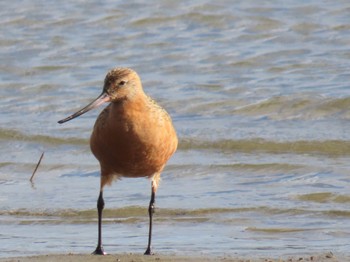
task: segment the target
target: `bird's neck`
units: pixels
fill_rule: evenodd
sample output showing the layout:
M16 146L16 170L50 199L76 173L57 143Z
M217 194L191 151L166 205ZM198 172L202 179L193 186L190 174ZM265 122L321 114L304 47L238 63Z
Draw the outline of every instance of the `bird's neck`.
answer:
M142 93L138 93L137 95L130 97L126 97L111 103L112 111L120 113L118 114L123 114L134 111L139 111L144 110L147 108L147 104L149 99L146 94Z

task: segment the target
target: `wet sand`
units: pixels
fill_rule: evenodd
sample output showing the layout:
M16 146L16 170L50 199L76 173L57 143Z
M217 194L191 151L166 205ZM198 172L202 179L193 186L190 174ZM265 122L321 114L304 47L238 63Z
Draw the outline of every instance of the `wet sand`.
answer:
M165 256L161 255L145 256L141 254L128 254L114 255L98 256L82 254L69 254L47 255L7 258L1 258L0 262L58 262L62 261L69 262L95 262L99 261L106 262L181 262L195 262L199 261L208 262L216 261L235 262L293 262L297 261L327 262L343 262L350 261L350 257L338 256L330 252L326 253L313 255L296 256L298 255L275 258L254 258L244 257L238 258L227 256L216 257L194 256L181 256L173 255L175 256L167 255Z

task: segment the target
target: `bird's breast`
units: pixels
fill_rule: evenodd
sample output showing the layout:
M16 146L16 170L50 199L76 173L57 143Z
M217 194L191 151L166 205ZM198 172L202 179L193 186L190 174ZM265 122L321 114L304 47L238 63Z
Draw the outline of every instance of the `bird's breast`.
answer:
M96 122L90 141L91 150L100 163L101 167L102 175L107 175L115 173L128 177L136 177L151 176L161 171L167 161L177 148L177 139L176 134L169 116L163 112L157 112L158 109L153 109L148 106L136 106L132 108L123 108L117 105L111 104L102 111Z

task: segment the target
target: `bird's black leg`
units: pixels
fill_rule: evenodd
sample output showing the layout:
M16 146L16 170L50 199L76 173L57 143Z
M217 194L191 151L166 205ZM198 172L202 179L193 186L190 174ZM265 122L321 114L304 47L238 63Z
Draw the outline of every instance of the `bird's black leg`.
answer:
M152 229L152 219L155 208L155 191L152 185L152 190L151 199L149 205L148 211L149 215L149 230L148 245L146 250L144 254L145 255L152 255L151 248Z
M104 208L105 203L104 202L103 195L103 191L101 190L97 201L98 219L98 243L96 249L92 254L99 255L104 255L106 254L103 249L102 244L102 212Z

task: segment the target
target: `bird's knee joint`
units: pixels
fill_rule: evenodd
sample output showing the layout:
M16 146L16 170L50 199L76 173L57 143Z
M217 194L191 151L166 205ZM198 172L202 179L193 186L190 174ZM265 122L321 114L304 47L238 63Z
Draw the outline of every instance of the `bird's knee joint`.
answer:
M105 204L103 203L105 202L102 202L98 201L97 206L98 209L100 210L104 209Z
M155 204L153 203L151 204L150 205L148 210L149 214L153 214L155 211Z
M99 197L97 203L97 207L100 211L101 210L103 209L105 205L104 200L102 197Z

